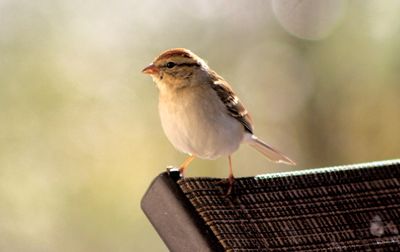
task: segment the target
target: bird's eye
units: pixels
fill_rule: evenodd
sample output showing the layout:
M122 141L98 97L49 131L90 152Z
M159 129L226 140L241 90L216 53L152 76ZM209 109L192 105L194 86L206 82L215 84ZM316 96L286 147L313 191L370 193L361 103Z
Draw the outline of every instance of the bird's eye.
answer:
M168 62L166 65L167 68L173 68L176 64L173 62Z

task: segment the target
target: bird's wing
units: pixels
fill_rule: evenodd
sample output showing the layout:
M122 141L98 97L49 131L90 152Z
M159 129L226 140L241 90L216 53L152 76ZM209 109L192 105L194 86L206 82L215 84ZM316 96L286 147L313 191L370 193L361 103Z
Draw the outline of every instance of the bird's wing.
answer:
M216 92L218 96L224 104L226 106L228 114L238 120L244 127L247 132L253 134L253 129L252 120L250 115L233 91L229 84L225 81L222 77L216 76L216 79L212 82L211 86Z

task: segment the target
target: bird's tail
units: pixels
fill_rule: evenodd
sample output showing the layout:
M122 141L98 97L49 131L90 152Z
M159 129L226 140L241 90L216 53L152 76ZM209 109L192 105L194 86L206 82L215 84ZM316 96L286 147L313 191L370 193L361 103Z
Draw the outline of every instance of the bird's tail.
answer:
M270 160L277 163L282 163L290 165L296 165L296 163L279 151L275 149L256 137L256 136L248 134L250 135L246 136L245 142L246 142L252 147L268 158Z

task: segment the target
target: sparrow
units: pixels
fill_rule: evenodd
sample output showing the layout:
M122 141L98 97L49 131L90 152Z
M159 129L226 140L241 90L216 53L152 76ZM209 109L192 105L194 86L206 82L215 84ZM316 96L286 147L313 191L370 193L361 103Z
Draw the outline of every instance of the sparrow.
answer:
M151 76L159 91L159 102L158 106L162 127L167 137L174 147L189 155L180 166L179 170L182 176L189 165L195 158L206 159L215 159L222 156L227 156L229 163L229 174L227 180L229 184L228 194L230 193L234 180L231 156L242 144L248 144L273 162L294 165L296 163L279 151L258 138L254 133L253 123L250 115L229 84L219 75L207 65L205 61L188 49L180 48L174 48L163 52L149 65L141 71L146 74Z

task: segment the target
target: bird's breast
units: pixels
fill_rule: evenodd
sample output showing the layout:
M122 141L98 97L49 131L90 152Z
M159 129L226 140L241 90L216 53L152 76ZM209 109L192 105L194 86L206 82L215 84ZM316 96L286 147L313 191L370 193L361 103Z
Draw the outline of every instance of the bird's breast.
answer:
M214 90L199 86L195 87L182 88L173 92L160 92L159 103L159 111L163 129L167 137L174 146L179 150L186 153L190 153L201 158L208 159L214 159L222 155L229 155L237 150L243 138L244 130L243 126L234 118L228 114L224 105L220 100Z

